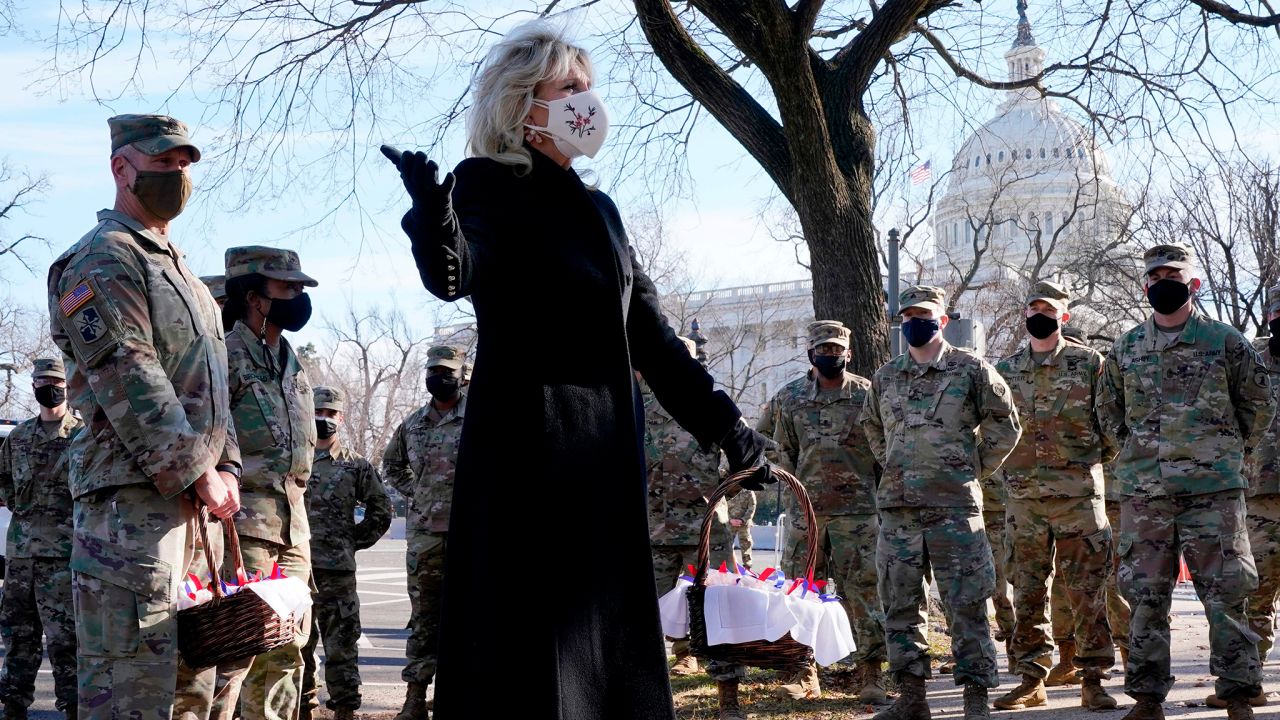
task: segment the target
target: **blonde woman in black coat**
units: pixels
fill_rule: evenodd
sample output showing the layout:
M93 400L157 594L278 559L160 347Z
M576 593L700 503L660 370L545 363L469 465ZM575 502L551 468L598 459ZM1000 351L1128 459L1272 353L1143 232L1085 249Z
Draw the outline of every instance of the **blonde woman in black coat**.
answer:
M437 166L421 153L384 151L398 166L413 206L402 222L425 287L443 300L471 299L478 328L476 359L459 453L447 559L434 714L439 720L486 717L580 720L670 719L674 717L648 547L642 442L643 421L632 370L641 372L664 407L704 444L721 444L734 471L759 465L764 441L741 421L739 411L676 337L659 308L657 290L636 263L615 204L603 193L583 183L571 164L579 154L594 155L607 133L607 113L595 93L588 55L542 23L516 29L493 49L476 81L468 129L471 156L439 182ZM532 525L538 528L538 554L511 554L525 545ZM521 692L503 692L503 681L515 677Z

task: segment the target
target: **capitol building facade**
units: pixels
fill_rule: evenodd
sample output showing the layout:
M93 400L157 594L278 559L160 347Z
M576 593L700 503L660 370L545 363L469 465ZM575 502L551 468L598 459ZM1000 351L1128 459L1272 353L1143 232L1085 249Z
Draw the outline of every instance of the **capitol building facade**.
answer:
M993 116L964 141L951 163L946 190L931 214L935 254L925 273L926 280L948 289L955 310L987 327L991 351L999 354L1011 349L1022 336L1021 303L1032 283L1045 279L1057 280L1076 290L1097 285L1104 258L1135 254L1120 241L1134 211L1112 176L1110 163L1091 132L1034 87L1010 91ZM1021 1L1017 38L1005 56L1011 83L1031 78L1043 72L1046 52L1036 44ZM1105 321L1105 313L1085 303L1073 310L1079 321L1096 326Z

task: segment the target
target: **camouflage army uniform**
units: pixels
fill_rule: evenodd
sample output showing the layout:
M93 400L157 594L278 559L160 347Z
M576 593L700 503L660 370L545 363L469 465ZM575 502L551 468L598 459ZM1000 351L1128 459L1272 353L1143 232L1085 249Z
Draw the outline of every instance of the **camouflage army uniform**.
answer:
M325 650L325 682L329 696L328 707L332 709L343 707L358 708L361 702L357 644L361 635L360 602L357 592L355 552L374 545L389 528L393 510L378 473L368 460L336 442L327 449L317 449L307 489L307 507L312 534L310 544L315 590L313 594L313 627L309 643L304 649L303 704L309 707L315 694L317 669L316 649L322 637ZM353 513L360 504L364 507L364 519L356 524ZM317 392L317 406L327 400Z
M1113 560L1112 532L1105 515L1102 463L1114 454L1103 435L1095 413L1096 398L1103 392L1102 356L1093 350L1060 337L1056 348L1038 364L1028 343L996 365L1009 384L1024 431L1019 442L1000 472L1009 497L1006 556L1018 614L1013 643L1018 675L1044 679L1052 662L1049 607L1050 580L1064 591L1074 623L1069 635L1076 643L1074 662L1077 666L1105 668L1114 663L1114 648L1106 616L1105 585Z
M184 493L211 466L240 461L228 410L226 351L216 304L171 242L123 213L107 209L98 214L99 224L51 265L48 276L51 335L68 362L68 402L88 424L73 440L70 452L70 487L74 501L71 561L77 642L79 719L170 720L176 688L192 680L193 674L179 663L175 597L186 570L206 575L207 570L191 564L196 534L194 505ZM113 149L129 143L149 154L190 143L180 122L158 116L122 116L112 119Z
M688 567L697 563L697 548L701 526L708 509L707 500L720 484L721 452L714 447L705 452L693 436L677 424L650 393L644 393L645 425L644 443L647 468L648 515L656 589L659 596L669 592ZM724 552L725 535L720 529L724 525L717 520L713 533L711 566L716 567L716 551ZM676 639L673 643L673 651L678 661L690 655L688 639ZM727 520L727 505L717 508Z
M728 502L728 514L731 521L737 518L742 524L737 527L729 526L728 531L732 538L737 538L738 546L741 550L742 562L744 566L751 567L753 560L753 541L751 530L757 506L757 499L755 491L749 490L743 490ZM727 549L732 550L731 541Z
M996 587L994 561L983 527L980 481L994 475L1019 438L1020 428L1007 384L989 363L944 342L938 355L930 364L917 364L907 352L883 366L874 374L861 422L883 469L877 494L880 522L877 558L891 672L926 678L932 676L926 639L926 574L931 568L950 621L956 685L998 686L996 654L984 605Z
M1172 685L1169 650L1169 613L1181 549L1210 622L1210 670L1216 677L1216 695L1225 699L1237 694L1255 695L1261 690L1257 647L1244 636L1245 599L1257 586L1257 573L1249 544L1242 470L1244 454L1258 445L1273 418L1268 376L1260 358L1239 332L1194 310L1178 336L1168 341L1150 319L1118 338L1105 366L1107 383L1099 408L1100 419L1120 451L1114 466L1122 497L1119 584L1132 609L1129 658L1125 684L1127 694L1151 694L1162 700Z
M467 403L465 391L460 391L461 396L451 410L442 413L435 409L434 401L414 412L401 423L384 452L382 469L385 480L406 498L409 504L407 523L407 554L408 592L411 601L410 636L406 645L406 664L401 677L407 683L429 684L435 673L446 544L458 447Z
M57 710L76 711L76 640L72 601L72 576L70 565L72 546L72 504L68 476L68 446L84 424L68 410L55 427L45 425L38 415L18 425L0 447L0 501L13 512L8 531L3 593L0 597L0 630L6 649L3 670L0 674L0 703L28 708L34 700L35 680L43 657L42 635L48 638L49 656L53 670Z
M996 623L995 641L1008 643L1012 639L1015 623L1013 605L1010 598L1008 581L1005 566L1008 555L1008 547L1006 543L1006 496L1003 486L993 477L982 483L983 503L983 519L986 536L992 552L995 571L995 590L992 597Z
M870 381L846 371L840 389L824 391L814 379L801 386L792 385L796 392L780 401L774 439L778 446L778 464L796 475L806 489L816 514L819 552L814 572L815 579L833 579L855 634L854 662L880 665L886 659L884 617L878 592L878 576L874 558L878 528L875 496L878 472L876 461L859 421ZM788 515L795 530L789 542L783 567L794 577L803 574L808 534L804 517L788 495Z
M315 451L316 435L311 384L291 345L282 336L283 367L274 351L270 351L242 321L237 321L227 338L232 412L243 460L241 510L235 517L244 565L249 574L260 570L265 576L277 564L285 575L311 582L310 532L305 497ZM311 623L310 612L303 618L294 642L259 656L218 668L220 692L214 703L214 718L230 720L237 698L241 698L244 718L289 718L299 702L303 666L302 649L309 641ZM224 560L223 572L234 576L230 558Z
M1280 594L1280 462L1277 451L1277 444L1280 440L1280 414L1270 425L1265 436L1246 463L1246 474L1249 480L1248 501L1248 522L1251 547L1259 578L1258 589L1248 598L1247 611L1250 628L1261 638L1258 644L1259 660L1264 663L1274 644L1275 603ZM1257 339L1253 347L1260 353L1270 373L1273 402L1280 403L1280 360L1270 353L1267 339Z
M1106 586L1107 617L1111 629L1113 641L1121 654L1122 662L1127 658L1129 650L1129 638L1131 609L1119 587L1119 553L1113 553L1112 571L1108 575ZM1107 463L1104 467L1105 506L1109 525L1112 529L1114 537L1120 530L1121 498L1112 463ZM1059 639L1055 629L1055 641Z

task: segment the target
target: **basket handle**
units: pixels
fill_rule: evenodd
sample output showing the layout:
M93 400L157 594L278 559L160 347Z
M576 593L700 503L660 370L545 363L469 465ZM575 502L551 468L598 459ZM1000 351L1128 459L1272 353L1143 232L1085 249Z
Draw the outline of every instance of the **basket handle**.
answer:
M212 586L211 590L215 599L223 597L221 577L218 565L209 549L208 532L209 516L208 507L202 502L198 502L198 520L199 532L211 578ZM232 517L220 521L223 530L224 540L224 554L230 553L233 560L238 582L243 583L247 576L241 552L238 534Z
M715 518L715 507L730 491L741 486L742 482L748 479L756 472L757 468L751 468L739 472L729 477L716 489L708 500L708 509L703 520L699 538L695 586L702 586L709 569L711 532ZM775 465L770 465L771 473L787 486L796 497L804 514L807 524L807 551L803 575L806 579L814 570L818 553L816 516L812 504L804 487L795 476ZM780 560L785 549L779 547Z

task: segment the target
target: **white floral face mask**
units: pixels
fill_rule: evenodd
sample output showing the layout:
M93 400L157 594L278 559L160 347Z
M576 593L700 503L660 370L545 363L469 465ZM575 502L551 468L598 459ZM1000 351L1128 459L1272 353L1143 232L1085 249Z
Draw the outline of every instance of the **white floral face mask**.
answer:
M593 91L586 91L551 101L535 99L532 104L548 109L548 126L542 127L526 124L525 127L551 137L557 149L570 159L585 155L593 159L602 146L608 133L609 121L603 100Z

